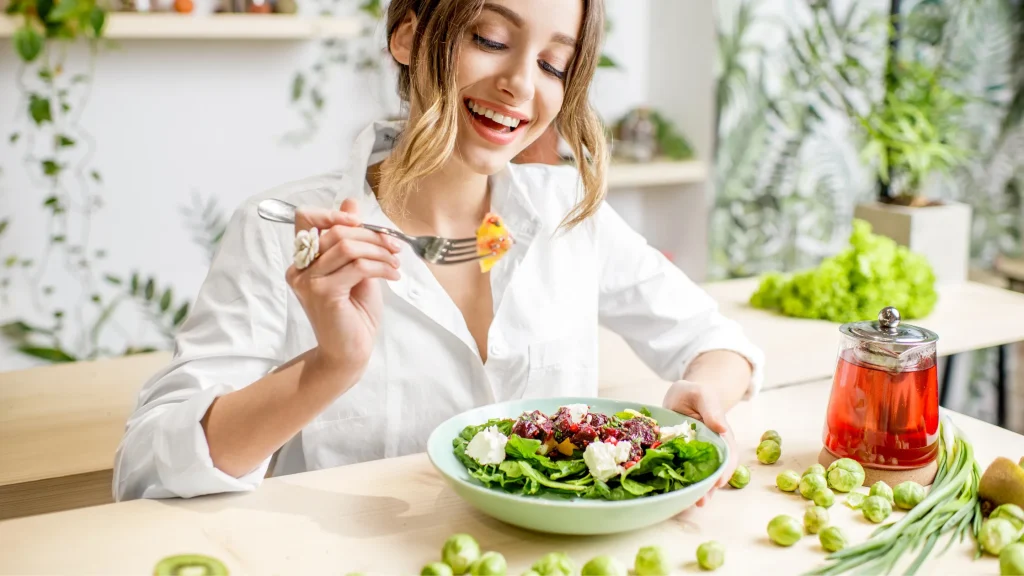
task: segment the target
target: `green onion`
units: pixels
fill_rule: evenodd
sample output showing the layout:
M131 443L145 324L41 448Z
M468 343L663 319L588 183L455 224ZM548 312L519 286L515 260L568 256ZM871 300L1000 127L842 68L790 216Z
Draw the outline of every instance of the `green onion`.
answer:
M811 576L830 576L857 569L861 572L876 574L892 572L900 558L909 552L919 551L916 558L906 571L907 576L914 575L935 547L941 537L948 535L949 539L939 555L946 551L955 539L961 542L969 531L976 541L982 518L978 493L981 470L974 458L973 447L952 422L945 418L940 425L940 448L938 456L938 472L926 498L897 522L886 524L875 530L866 542L830 554L827 559L830 563L807 574ZM981 555L980 545L976 546L976 557Z

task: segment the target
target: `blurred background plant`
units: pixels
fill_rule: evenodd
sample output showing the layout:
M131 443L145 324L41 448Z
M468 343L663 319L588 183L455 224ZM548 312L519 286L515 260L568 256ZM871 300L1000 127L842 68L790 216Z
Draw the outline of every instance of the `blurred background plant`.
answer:
M725 0L719 3L718 86L716 120L718 141L715 172L716 199L711 226L710 280L808 269L845 247L850 236L855 203L891 196L909 204L912 198L961 201L972 206L972 265L988 269L999 256L1020 256L1024 178L1024 4L1021 0L922 0L897 3L899 19L890 20L894 3L886 0L852 2ZM968 413L987 416L995 355L993 349L974 353ZM901 27L897 58L886 59L892 21Z

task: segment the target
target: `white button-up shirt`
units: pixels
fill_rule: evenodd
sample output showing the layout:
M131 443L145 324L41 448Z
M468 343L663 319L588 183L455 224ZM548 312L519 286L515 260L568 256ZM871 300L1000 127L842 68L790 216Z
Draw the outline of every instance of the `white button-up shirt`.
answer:
M384 311L375 347L362 378L280 449L272 474L279 475L421 452L432 429L447 418L480 405L525 397L598 396L597 347L599 323L619 334L651 369L670 382L682 378L690 362L703 351L729 349L746 357L754 367L748 398L761 387L763 354L746 339L738 325L720 315L713 300L604 204L593 219L567 233L556 230L579 196L580 181L575 168L511 164L490 179L492 210L503 217L515 244L490 272L494 311L485 363L459 310L422 261L406 246L399 255L402 279L383 282ZM234 213L193 308L177 336L173 361L144 385L116 456L113 487L116 499L180 497L254 489L266 475L271 458L243 477L235 478L214 467L200 421L216 397L240 389L317 344L306 315L284 278L292 258L293 227L260 219L255 208L263 198L279 198L300 206L338 207L344 198L356 198L364 222L393 227L366 182L366 168L387 156L402 125L378 121L356 139L347 171L280 186L247 201Z

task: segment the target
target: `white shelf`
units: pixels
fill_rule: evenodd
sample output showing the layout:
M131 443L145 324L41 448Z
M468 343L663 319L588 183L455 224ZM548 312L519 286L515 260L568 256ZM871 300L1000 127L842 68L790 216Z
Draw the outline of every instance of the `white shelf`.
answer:
M658 161L646 163L621 163L613 162L609 171L608 183L610 188L644 187L674 185L704 182L708 175L708 170L705 163L695 160L689 161Z
M197 15L170 13L119 13L108 14L104 37L109 39L158 40L301 40L317 38L342 38L357 36L362 28L356 18L309 17L277 14L223 14ZM0 37L11 37L19 25L19 21L9 17L0 17Z

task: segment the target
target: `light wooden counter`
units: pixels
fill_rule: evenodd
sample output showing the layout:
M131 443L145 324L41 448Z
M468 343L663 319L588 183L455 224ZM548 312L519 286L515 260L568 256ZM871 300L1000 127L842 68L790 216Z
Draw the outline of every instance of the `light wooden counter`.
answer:
M169 360L170 353L160 352L104 360L53 365L0 374L0 519L30 514L111 502L111 472L114 456L128 417L133 409L142 383Z
M839 341L839 323L792 318L753 308L747 303L759 284L756 278L707 283L703 286L718 303L723 314L741 324L749 337L764 350L767 359L765 371L765 389L831 377L834 372ZM937 349L940 356L1024 341L1024 294L974 282L940 287L938 304L926 319L905 321L935 331L939 336ZM628 384L636 379L647 380L657 379L656 375L647 368L618 336L606 330L602 333L600 363L602 387Z
M564 550L581 564L597 553L615 554L630 566L639 546L657 543L665 547L679 573L699 573L693 561L696 546L713 538L726 545L726 563L716 574L795 574L819 564L824 555L815 536L806 536L790 549L770 544L764 528L777 513L801 518L806 501L796 495L779 493L773 486L776 474L785 469L801 471L817 459L829 384L821 382L773 390L737 407L730 415L740 448L740 460L752 470L752 481L744 490L720 490L706 507L689 509L668 522L636 533L601 537L569 538L526 532L483 516L454 496L423 454L267 480L255 493L200 498L189 501L137 501L1 522L0 574L146 574L160 557L171 554L206 553L222 559L234 574L345 574L348 570L387 575L418 574L422 565L438 558L443 541L454 532L469 532L487 549L502 552L509 562L509 574L519 574L545 551ZM971 438L983 469L997 456L1024 456L1024 437L961 415L952 415L956 423ZM921 574L998 574L997 560L989 557L974 562L970 546L964 543L922 567ZM858 542L874 529L858 512L843 506L841 496L830 510L833 520ZM753 450L761 433L767 428L777 429L783 438L783 457L772 467L758 464ZM663 384L609 389L606 395L660 401Z

